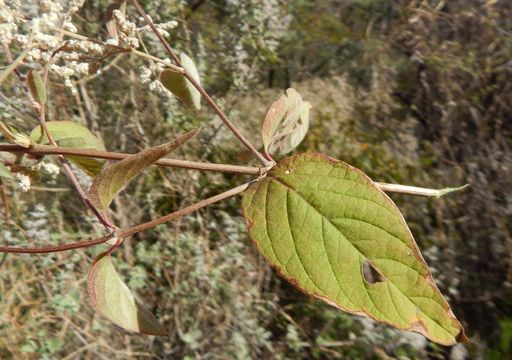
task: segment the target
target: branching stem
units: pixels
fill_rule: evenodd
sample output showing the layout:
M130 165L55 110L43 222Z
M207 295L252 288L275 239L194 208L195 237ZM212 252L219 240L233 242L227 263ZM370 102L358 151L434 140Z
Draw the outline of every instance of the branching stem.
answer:
M241 193L247 189L250 184L250 182L203 200L157 219L116 232L115 237L118 239L122 239L135 234L152 228L162 224L176 219L189 214L204 207L236 195ZM100 238L68 244L54 246L29 248L9 247L0 247L0 253L48 253L59 252L81 248L89 247L104 243L113 238L113 235L109 235Z
M272 165L272 162L266 159L244 136L229 119L198 81L191 76L184 68L182 74L192 83L192 85L196 88L212 109L220 118L224 123L246 148L253 153L262 165L266 167ZM169 55L180 68L182 68L180 59L170 46L141 6L137 0L132 0L132 2L142 17L143 17L162 44Z

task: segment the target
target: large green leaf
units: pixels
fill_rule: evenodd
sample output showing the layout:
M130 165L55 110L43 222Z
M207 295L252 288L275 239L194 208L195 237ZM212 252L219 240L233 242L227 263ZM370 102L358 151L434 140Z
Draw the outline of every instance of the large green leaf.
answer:
M85 127L74 122L68 121L51 121L46 123L51 134L58 146L82 149L103 151L106 149L101 141ZM67 156L65 157L81 168L91 176L94 176L100 172L105 160L74 156ZM30 139L34 142L40 144L49 144L49 141L41 126L37 126L30 134Z
M267 176L252 185L244 194L243 209L251 238L260 252L281 275L301 290L345 311L370 317L403 329L417 332L438 343L448 345L465 340L463 328L440 293L404 219L395 204L361 171L343 162L331 159L322 154L308 153L285 159L270 171Z
M168 69L166 69L161 72L160 77L162 84L186 105L191 108L198 110L201 108L201 95L191 82L181 73ZM200 79L198 71L192 59L183 52L180 56L180 60L184 69L187 71L196 82L200 83Z
M120 278L113 265L111 257L108 253L102 253L94 261L88 275L88 294L91 302L95 309L115 324L126 330L151 335L166 335L166 331L158 322L151 313L144 308L134 297L126 285Z
M185 134L171 142L147 149L106 167L94 178L88 192L88 196L94 206L102 212L108 209L111 202L119 192L123 190L129 183L134 178L152 164L196 135L197 135L198 129Z

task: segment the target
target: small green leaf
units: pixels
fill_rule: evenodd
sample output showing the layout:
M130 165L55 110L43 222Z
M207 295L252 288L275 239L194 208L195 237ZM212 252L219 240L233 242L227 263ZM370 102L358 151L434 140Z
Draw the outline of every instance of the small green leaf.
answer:
M201 105L201 95L191 82L181 73L168 69L166 69L161 72L160 77L162 84L187 106L200 111ZM192 59L183 53L180 56L182 66L191 76L195 80L200 84L200 79L198 71Z
M101 141L85 127L70 121L51 121L46 123L52 136L59 146L79 149L104 151L106 149ZM100 172L105 160L74 156L66 156L66 158L73 162L91 176L94 176ZM40 144L49 144L49 141L41 126L37 126L30 134L30 139L34 142Z
M309 110L312 104L303 101L301 96L296 90L289 88L277 101L273 103L268 112L263 123L261 132L265 151L270 154L278 153L285 154L290 152L297 147L304 138L309 128Z
M143 307L134 297L126 285L120 278L113 265L110 254L107 252L99 255L94 261L88 275L88 294L91 302L95 309L115 324L123 329L139 333L151 335L166 335L166 331L159 323L152 314Z
M0 161L0 177L11 179L12 179L12 176L8 168Z
M101 211L107 210L115 196L127 186L129 182L144 170L158 160L183 144L198 134L199 130L194 130L182 136L171 142L147 149L106 167L94 178L88 192L89 198L95 207Z
M26 80L27 82L28 88L33 99L39 104L43 106L46 102L47 97L44 82L41 77L38 73L31 70L28 72Z
M331 159L324 155L308 153L299 155L283 160L268 173L266 177L251 185L244 195L243 208L251 239L262 254L281 275L301 290L347 312L367 316L405 330L415 331L440 344L449 345L465 340L464 330L439 291L406 223L396 205L361 171L343 162Z

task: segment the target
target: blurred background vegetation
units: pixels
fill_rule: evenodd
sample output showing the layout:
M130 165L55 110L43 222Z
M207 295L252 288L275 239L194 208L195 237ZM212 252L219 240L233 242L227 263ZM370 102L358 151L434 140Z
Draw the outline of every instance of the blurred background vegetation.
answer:
M471 189L436 200L394 195L441 289L466 328L472 342L450 348L437 346L420 337L344 313L306 296L277 277L248 241L238 199L231 199L127 240L116 253L117 265L130 288L137 293L170 331L171 337L159 338L126 334L95 314L85 295L87 270L98 248L40 256L0 255L0 359L123 359L128 358L195 359L507 359L512 355L512 4L507 0L315 0L255 0L148 0L141 3L157 23L176 19L178 26L170 32L169 41L179 51L185 51L195 59L206 87L253 143L260 145L259 128L269 106L287 87L294 86L313 105L310 132L298 150L322 152L361 168L375 180L436 188L471 183ZM206 106L197 114L184 108L139 76L148 63L132 56L107 59L101 76L76 79L76 94L57 82L50 83L49 120L72 120L85 125L103 139L108 150L132 153L149 146L163 143L192 128L203 126L202 135L173 154L175 158L243 164L249 161L236 141ZM9 217L4 208L0 221L0 239L5 245L56 244L101 235L101 226L81 210L81 204L62 173L56 180L43 176L30 192L21 193L14 183L4 181ZM114 202L113 219L122 227L160 216L248 180L241 176L154 167L132 185ZM104 13L109 1L88 0L74 18L79 34L106 39ZM1 90L10 102L1 101L0 116L27 131L36 126L35 120L15 112L28 106L14 77ZM165 59L164 50L149 33L143 40L151 53ZM143 27L131 6L127 14Z

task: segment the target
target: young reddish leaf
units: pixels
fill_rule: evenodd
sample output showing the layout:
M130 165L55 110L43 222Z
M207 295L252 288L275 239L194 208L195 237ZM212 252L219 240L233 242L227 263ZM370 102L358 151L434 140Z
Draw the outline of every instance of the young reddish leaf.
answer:
M304 138L309 128L309 110L312 106L307 102L303 102L302 98L296 90L290 88L275 102L274 102L268 111L262 126L262 138L265 151L270 154L277 153L284 154L288 153L297 147Z
M88 192L89 198L95 207L101 211L107 210L115 196L127 186L129 182L144 170L155 162L180 146L198 134L199 130L194 130L186 134L171 142L147 149L106 167L94 178Z
M46 123L53 138L59 146L81 149L104 151L105 148L101 140L91 133L87 128L72 121L51 121ZM100 172L105 161L97 159L74 156L67 156L65 157L84 170L89 176L94 176ZM43 144L48 144L50 143L42 127L38 126L30 133L30 138L34 143Z
M321 154L307 153L285 159L277 165L262 179L251 186L243 196L243 209L251 239L262 254L281 275L301 290L330 304L351 313L367 316L405 330L415 331L440 344L449 345L465 340L464 330L439 291L406 223L399 210L389 197L375 186L373 182L361 171L343 162L331 159Z
M141 305L134 297L126 285L120 278L113 265L110 254L107 252L99 255L94 261L88 275L88 295L91 302L95 309L115 324L123 329L139 333L151 335L166 335L166 331L159 323L154 316Z
M277 101L273 103L269 109L262 125L262 129L261 131L264 148L267 152L270 145L273 137L276 133L283 118L285 114L287 109L287 105L286 96L282 95Z
M45 86L43 81L41 77L38 73L31 70L28 72L26 80L27 82L28 88L32 97L36 102L42 106L46 103L46 99L47 99Z
M190 81L186 79L184 75L169 69L166 69L161 72L160 77L162 84L187 106L200 111L201 105L201 95L197 89L193 85ZM192 59L183 53L180 56L182 67L200 84L200 79L198 71Z

